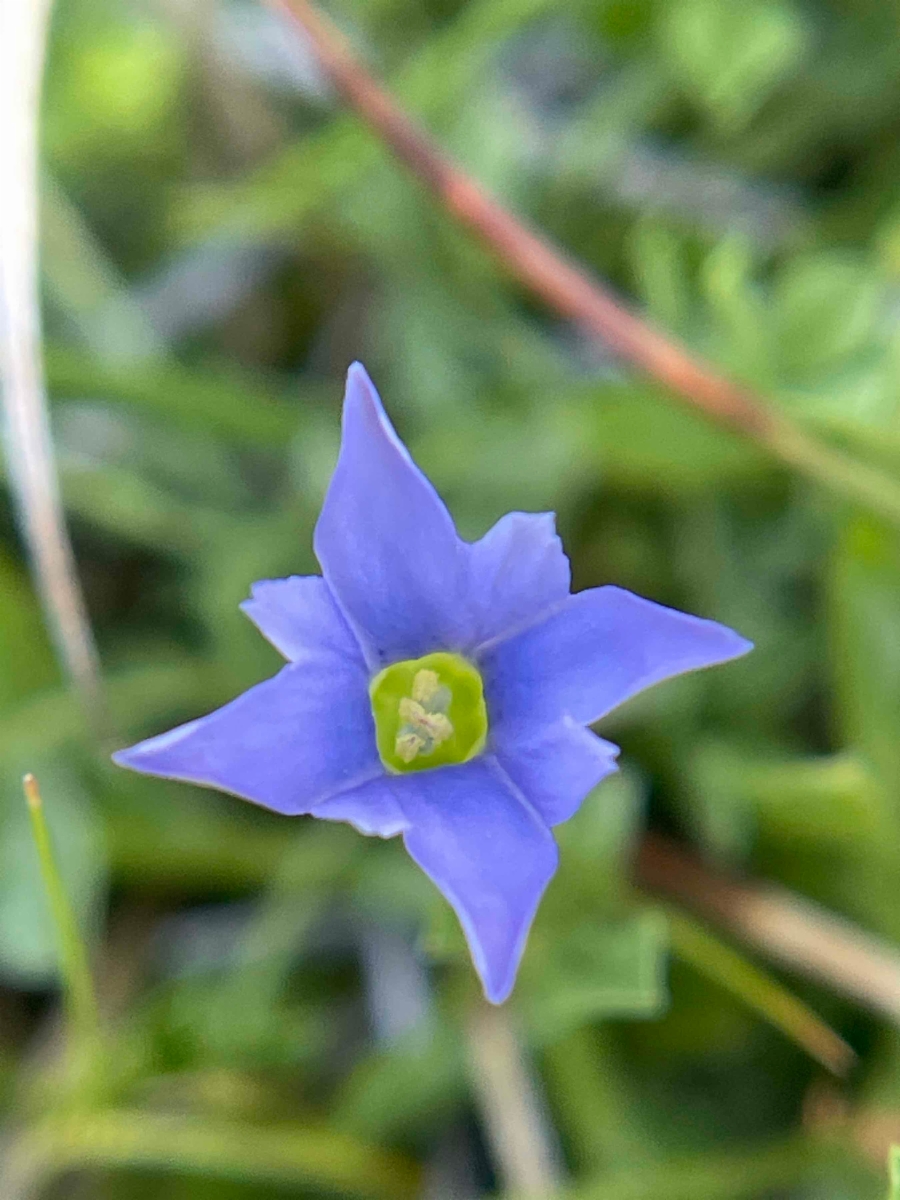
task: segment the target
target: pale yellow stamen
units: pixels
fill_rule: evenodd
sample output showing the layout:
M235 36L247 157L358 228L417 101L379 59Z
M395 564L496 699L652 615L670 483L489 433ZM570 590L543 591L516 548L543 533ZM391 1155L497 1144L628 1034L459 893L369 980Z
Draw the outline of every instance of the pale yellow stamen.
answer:
M405 763L412 762L418 755L425 743L415 732L410 732L398 734L395 744L395 751L398 757Z
M443 712L430 712L415 700L405 698L400 701L399 712L401 719L416 731L431 738L438 743L442 742L452 735L453 728L449 720Z
M423 669L417 672L413 680L412 691L412 699L420 704L430 711L445 711L448 706L451 697L448 689L440 684L438 675L435 671L428 669Z
M395 752L402 761L408 763L421 754L428 754L454 734L454 727L446 715L452 696L449 689L440 684L438 674L432 670L424 669L417 672L413 680L411 697L401 698L399 705L399 713L402 723L395 742Z

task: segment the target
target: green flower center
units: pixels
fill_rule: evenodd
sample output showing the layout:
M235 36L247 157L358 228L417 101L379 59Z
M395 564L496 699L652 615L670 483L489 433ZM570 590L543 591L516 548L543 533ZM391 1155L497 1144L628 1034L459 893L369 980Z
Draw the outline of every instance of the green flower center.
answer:
M386 668L374 677L369 688L378 749L382 762L392 773L405 773L465 762L481 752L485 744L488 726L481 676L475 667L461 656L447 652L436 652L418 659L398 662Z

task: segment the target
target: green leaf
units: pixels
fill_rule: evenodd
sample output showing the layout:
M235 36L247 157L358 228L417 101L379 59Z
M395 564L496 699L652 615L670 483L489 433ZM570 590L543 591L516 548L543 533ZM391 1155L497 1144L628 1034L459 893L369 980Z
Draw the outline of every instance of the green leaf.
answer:
M338 1096L333 1118L337 1128L364 1138L393 1139L412 1130L427 1130L444 1120L463 1103L467 1090L465 1051L459 1036L442 1022L434 1026L430 1020L428 1027L413 1030L401 1040L362 1059L348 1077Z
M601 477L611 485L641 493L665 496L689 495L767 475L771 469L764 456L735 437L712 426L694 413L674 404L649 385L638 382L630 385L611 383L593 390L594 409L584 417L583 434L590 437Z
M270 1187L320 1187L355 1200L413 1200L419 1189L419 1170L409 1159L328 1129L302 1124L271 1125L221 1121L188 1115L116 1110L95 1112L64 1121L48 1121L27 1134L21 1149L47 1165L44 1178L79 1169L113 1168L233 1181Z
M883 303L883 286L877 274L853 256L837 251L826 251L791 259L779 278L774 297L780 356L784 368L788 373L821 374L833 370L837 363L864 348L872 337Z
M868 756L876 768L888 796L900 796L900 738L898 734L898 714L900 710L900 641L897 636L897 598L900 587L900 539L895 531L868 517L848 518L832 553L829 583L830 633L830 660L836 720L841 741Z
M889 835L892 821L878 776L863 756L847 752L830 756L794 757L774 755L766 746L746 746L708 740L691 753L688 775L691 786L692 810L705 843L727 857L743 857L758 835L791 849L804 845L868 856L877 840Z
M639 290L651 316L661 324L671 329L680 330L686 323L689 315L690 301L685 258L679 239L660 221L645 218L637 223L630 241L630 246Z
M172 360L114 364L102 361L74 347L51 342L46 355L48 380L55 402L61 406L68 400L100 399L166 421L170 429L185 428L246 446L281 447L296 433L304 413L285 399L274 380L237 370L234 366L218 363L188 367Z
M54 661L53 651L44 627L41 612L34 592L24 572L6 551L0 549L0 709L7 709L30 694L40 691L58 681L59 673Z
M519 987L522 1004L534 1037L542 1041L556 1039L587 1022L613 1018L646 1018L659 1015L666 1006L665 955L668 944L666 919L656 911L648 910L617 921L587 920L557 932L552 942L523 965Z
M679 0L664 7L665 18L661 30L661 47L678 77L705 107L712 119L723 131L734 133L748 123L776 85L797 68L807 47L806 29L797 11L787 4L755 0Z

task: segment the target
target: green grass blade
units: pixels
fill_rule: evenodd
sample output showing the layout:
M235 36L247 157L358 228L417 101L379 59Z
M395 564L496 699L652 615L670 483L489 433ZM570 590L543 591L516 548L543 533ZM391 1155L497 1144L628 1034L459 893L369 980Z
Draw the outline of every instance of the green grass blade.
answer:
M890 1148L888 1159L889 1189L888 1200L900 1200L900 1146L895 1145Z
M679 913L670 912L670 930L673 952L684 961L732 993L783 1033L834 1074L846 1075L856 1060L852 1048L805 1004L774 979L694 921Z
M352 1200L412 1200L420 1194L421 1182L419 1166L410 1158L323 1127L296 1124L261 1125L144 1111L111 1110L90 1113L37 1126L27 1135L23 1150L43 1166L44 1178L74 1170L123 1169L180 1176L208 1178L261 1187L295 1188L301 1186L320 1188Z
M78 923L60 874L44 812L42 800L36 779L31 773L24 775L23 786L28 804L34 840L39 858L41 873L59 946L60 960L60 971L71 1028L74 1035L84 1042L96 1036L99 1025L96 997L86 946L79 929Z

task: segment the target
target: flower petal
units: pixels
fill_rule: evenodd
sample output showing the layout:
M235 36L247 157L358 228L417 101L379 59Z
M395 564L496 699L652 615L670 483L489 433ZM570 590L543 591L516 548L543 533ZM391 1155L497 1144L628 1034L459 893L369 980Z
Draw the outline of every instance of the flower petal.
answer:
M323 819L348 822L363 834L387 838L392 837L408 828L408 822L398 802L392 779L385 774L358 787L339 793L316 805L311 811L313 816Z
M460 639L459 624L465 614L464 593L468 547L458 537L449 513L429 481L416 466L388 420L377 393L363 367L357 363L350 367L345 395L341 452L315 531L314 546L325 577L364 650L371 669L436 650L457 648Z
M482 662L488 706L493 724L498 729L505 723L530 725L541 720L555 720L565 713L584 725L595 721L645 687L678 674L729 660L750 651L752 644L725 626L659 605L617 587L608 586L577 593L552 616L489 650Z
M565 718L552 725L542 724L530 732L519 731L505 738L502 730L493 739L492 751L511 780L550 826L567 820L575 813L590 791L604 778L617 770L618 747L594 734L570 718Z
M408 852L447 898L459 917L488 1000L500 1004L510 993L537 904L557 866L557 847L548 827L520 794L496 761L485 755L467 764L397 777L392 781L410 827L403 836Z
M570 584L569 563L555 529L555 516L551 513L532 514L514 512L504 515L470 550L470 586L468 604L472 622L471 647L477 653L476 647L500 635L510 634L523 625L534 621L568 596Z
M251 598L241 603L240 607L262 633L284 657L291 661L299 661L323 648L352 660L362 662L360 647L342 614L325 580L318 576L292 576L288 578L258 581L251 586Z
M287 665L274 677L254 687L211 714L113 755L116 762L144 773L219 788L286 815L306 813L329 798L383 773L375 745L373 722L363 668L324 650L300 664Z

